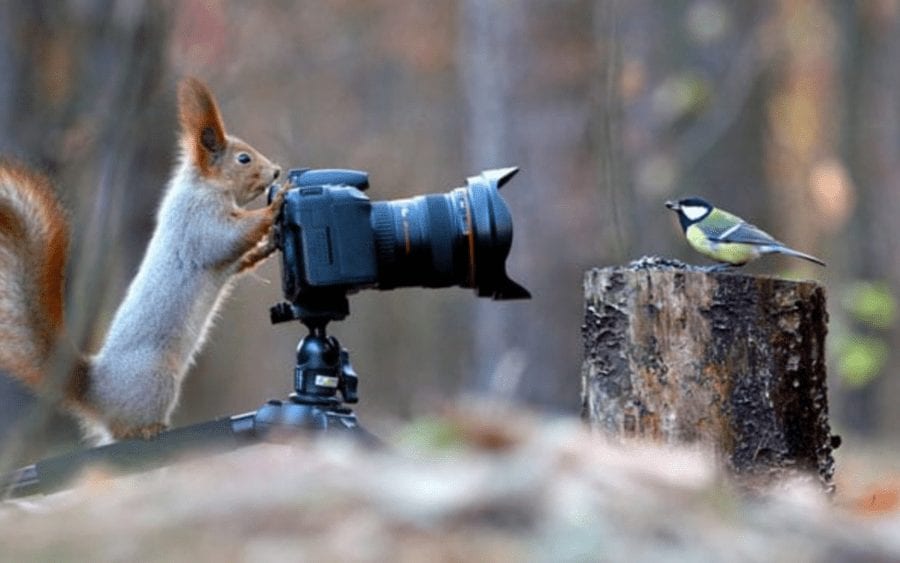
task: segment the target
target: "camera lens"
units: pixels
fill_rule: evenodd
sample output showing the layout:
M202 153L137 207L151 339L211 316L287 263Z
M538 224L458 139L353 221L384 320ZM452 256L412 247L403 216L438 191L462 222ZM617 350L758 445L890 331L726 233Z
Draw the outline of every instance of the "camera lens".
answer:
M466 187L458 188L444 194L433 194L392 201L373 203L371 216L378 266L378 288L383 289L412 286L433 287L461 286L474 288L479 296L503 300L531 297L529 292L506 275L505 264L512 242L512 223L509 211L498 191L517 171L516 167L489 171L468 179Z

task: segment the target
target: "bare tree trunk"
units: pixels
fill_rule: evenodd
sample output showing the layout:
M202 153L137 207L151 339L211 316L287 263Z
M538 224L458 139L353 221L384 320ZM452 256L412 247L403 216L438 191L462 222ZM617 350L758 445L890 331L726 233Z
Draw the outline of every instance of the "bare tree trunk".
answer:
M824 288L813 282L794 282L772 278L633 265L629 268L593 269L585 276L585 357L583 367L583 417L594 427L617 436L647 438L668 443L701 443L715 448L729 468L746 479L769 478L798 470L817 474L822 484L830 489L833 470L832 441L828 419L824 352L827 317Z
M508 2L468 0L462 4L460 22L463 85L465 89L467 122L465 144L468 148L465 159L473 168L473 174L480 167L495 167L516 165L513 159L517 142L512 133L512 113L507 105L511 103L514 79L513 62L517 39L521 37L523 13ZM507 355L516 353L508 336L508 322L505 313L494 306L477 304L477 319L474 323L472 381L475 387L482 391L498 387L493 380L497 367ZM517 246L522 239L517 236Z
M460 50L462 78L468 105L465 140L470 168L519 165L522 172L503 190L516 226L508 272L532 292L532 302L494 303L478 302L474 324L474 385L481 391L506 393L535 404L576 411L577 407L577 380L565 374L577 373L579 303L564 289L578 287L583 264L610 256L601 234L608 230L607 209L597 188L595 153L591 144L596 105L591 94L597 83L591 72L596 68L595 27L589 16L593 4L585 0L560 4L531 1L469 1L462 4ZM541 311L541 322L535 322L535 310ZM599 234L586 240L583 233Z
M851 276L862 280L885 283L893 296L900 295L900 249L896 242L900 233L897 217L900 212L900 196L896 187L900 180L900 69L895 60L900 47L900 19L896 10L886 3L838 4L841 11L837 19L844 25L845 35L842 39L847 48L843 80L846 111L844 153L852 179L857 208L847 227L834 241L842 250L842 257ZM840 390L838 406L849 429L858 433L878 434L895 432L900 426L900 418L895 399L900 388L896 377L891 377L900 362L900 328L895 320L887 326L876 326L848 315L847 322L854 334L885 344L887 357L870 382Z

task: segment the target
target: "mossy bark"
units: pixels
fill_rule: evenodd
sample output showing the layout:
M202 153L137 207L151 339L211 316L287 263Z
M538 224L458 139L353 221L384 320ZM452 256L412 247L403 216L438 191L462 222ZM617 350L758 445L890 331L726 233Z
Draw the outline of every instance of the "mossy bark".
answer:
M583 416L591 426L616 436L648 438L666 443L698 443L713 446L733 473L769 482L770 478L799 471L817 475L824 487L830 491L833 471L832 449L836 439L830 434L826 391L825 342L828 320L824 287L818 284L723 272L710 273L670 263L650 262L588 271L585 278L585 305L583 381Z

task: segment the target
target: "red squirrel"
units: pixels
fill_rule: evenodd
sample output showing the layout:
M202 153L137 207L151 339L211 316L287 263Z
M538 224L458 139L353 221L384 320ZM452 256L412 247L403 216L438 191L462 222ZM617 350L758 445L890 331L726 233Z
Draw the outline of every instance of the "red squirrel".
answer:
M186 372L202 346L214 315L237 274L256 265L274 251L269 232L283 199L282 189L264 209L248 210L243 207L258 196L280 176L281 169L249 144L226 133L215 99L207 87L197 79L187 77L179 86L180 155L158 211L155 230L137 273L115 315L102 346L95 354L79 355L62 386L62 405L77 415L91 433L113 438L150 437L166 428ZM69 238L67 220L48 179L18 163L0 159L0 368L38 393L48 393L50 363L58 347L71 346L65 334L63 292Z

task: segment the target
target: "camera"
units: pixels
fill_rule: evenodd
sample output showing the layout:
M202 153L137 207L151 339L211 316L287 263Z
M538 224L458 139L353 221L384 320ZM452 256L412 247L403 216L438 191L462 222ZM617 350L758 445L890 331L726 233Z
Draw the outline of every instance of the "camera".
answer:
M338 169L292 169L287 176L289 187L274 228L276 246L281 251L283 293L288 302L272 309L272 322L320 317L332 320L342 319L347 315L346 295L367 288L386 290L402 287L436 288L454 286L473 288L478 296L502 300L530 298L530 292L507 276L505 262L511 248L513 231L511 215L498 190L516 174L517 167L485 171L468 179L466 186L453 189L446 193L430 194L388 201L372 202L365 193L369 186L368 174L362 171ZM277 189L273 186L269 193L270 201Z

